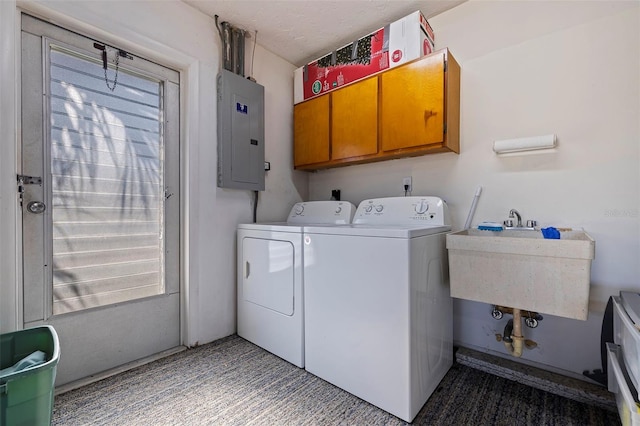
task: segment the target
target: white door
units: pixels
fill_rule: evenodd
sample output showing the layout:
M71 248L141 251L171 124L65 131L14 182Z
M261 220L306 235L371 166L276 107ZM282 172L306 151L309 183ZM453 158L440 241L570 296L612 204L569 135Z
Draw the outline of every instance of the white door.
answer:
M282 241L248 237L241 240L242 254L242 259L244 270L241 278L242 296L246 301L287 316L292 316L294 312L294 258L294 244L290 241Z
M239 228L237 238L237 284L238 290L237 301L238 335L299 367L304 368L304 337L301 233Z
M56 384L61 385L180 345L179 222L179 76L177 72L100 42L24 15L22 21L22 126L21 169L18 184L21 191L23 248L24 326L29 327L45 323L53 325L60 337L61 353Z

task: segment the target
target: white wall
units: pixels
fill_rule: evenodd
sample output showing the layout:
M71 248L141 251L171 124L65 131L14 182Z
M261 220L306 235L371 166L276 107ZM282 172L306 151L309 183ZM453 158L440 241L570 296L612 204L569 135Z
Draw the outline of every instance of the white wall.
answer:
M147 2L93 1L89 2L59 1L19 1L18 6L70 28L96 37L181 71L183 164L185 172L183 220L185 224L183 261L188 309L188 327L185 331L185 343L201 344L235 333L235 228L238 223L252 219L252 192L216 188L216 81L220 60L220 42L213 20L180 1ZM16 166L15 154L19 120L15 90L19 82L15 74L19 47L15 39L20 26L14 1L1 1L0 12L2 43L2 65L0 69L0 85L2 97L2 139L0 163L2 207L0 211L1 261L0 298L2 302L0 330L11 330L21 327L18 310L20 287L13 278L18 272L15 262L15 207L14 203ZM258 220L283 220L293 203L307 198L307 173L292 172L292 65L257 45L255 53L254 75L259 83L265 86L266 156L272 165L258 211Z
M473 224L484 220L503 221L511 208L518 209L526 219L536 219L540 225L582 227L596 239L596 258L593 263L589 320L583 322L547 315L536 330L525 328L526 337L539 343L537 349L524 351L525 361L570 374L581 375L582 371L600 368L600 330L605 302L622 289L640 291L640 15L638 2L522 2L470 1L429 20L435 31L437 48L448 47L461 66L461 154L442 154L327 170L309 176L310 199L324 199L332 188L341 188L343 198L356 204L369 197L402 196L402 176L413 176L414 195L439 195L448 201L455 230L463 227L476 187L484 187ZM454 338L458 344L504 355L504 346L496 341L495 334L502 332L508 318L496 322L490 315L490 305L456 299L454 311ZM492 140L541 135L556 133L559 145L555 153L498 157L492 151Z
M271 163L271 171L266 173L265 191L261 192L258 207L257 220L261 222L278 221L285 221L293 204L308 198L308 172L293 171L293 71L295 67L264 49L258 48L255 55L254 75L258 82L265 87L265 122L266 144L265 160Z

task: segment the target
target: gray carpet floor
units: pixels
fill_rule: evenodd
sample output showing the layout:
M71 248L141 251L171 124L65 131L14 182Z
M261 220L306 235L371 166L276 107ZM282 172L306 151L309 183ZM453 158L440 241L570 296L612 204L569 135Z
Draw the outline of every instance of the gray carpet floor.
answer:
M55 397L52 425L402 425L406 423L378 408L286 362L237 336L230 337L176 354ZM539 390L456 363L414 420L415 425L615 425L621 424L616 413Z

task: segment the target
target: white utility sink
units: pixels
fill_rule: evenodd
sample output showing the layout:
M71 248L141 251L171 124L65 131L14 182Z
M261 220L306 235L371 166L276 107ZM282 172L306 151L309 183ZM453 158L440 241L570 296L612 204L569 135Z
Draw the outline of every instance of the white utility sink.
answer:
M588 313L591 262L595 255L595 242L586 232L579 230L561 232L561 239L544 239L540 231L524 230L485 231L470 229L447 235L451 289L451 296L471 300L576 319L586 320Z

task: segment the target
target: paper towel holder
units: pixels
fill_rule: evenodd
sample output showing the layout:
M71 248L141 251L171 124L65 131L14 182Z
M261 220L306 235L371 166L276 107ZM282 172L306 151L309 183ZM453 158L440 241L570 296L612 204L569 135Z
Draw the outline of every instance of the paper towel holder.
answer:
M551 134L549 135L519 138L493 141L493 151L497 154L502 154L520 152L530 151L555 148L557 144L556 134Z

